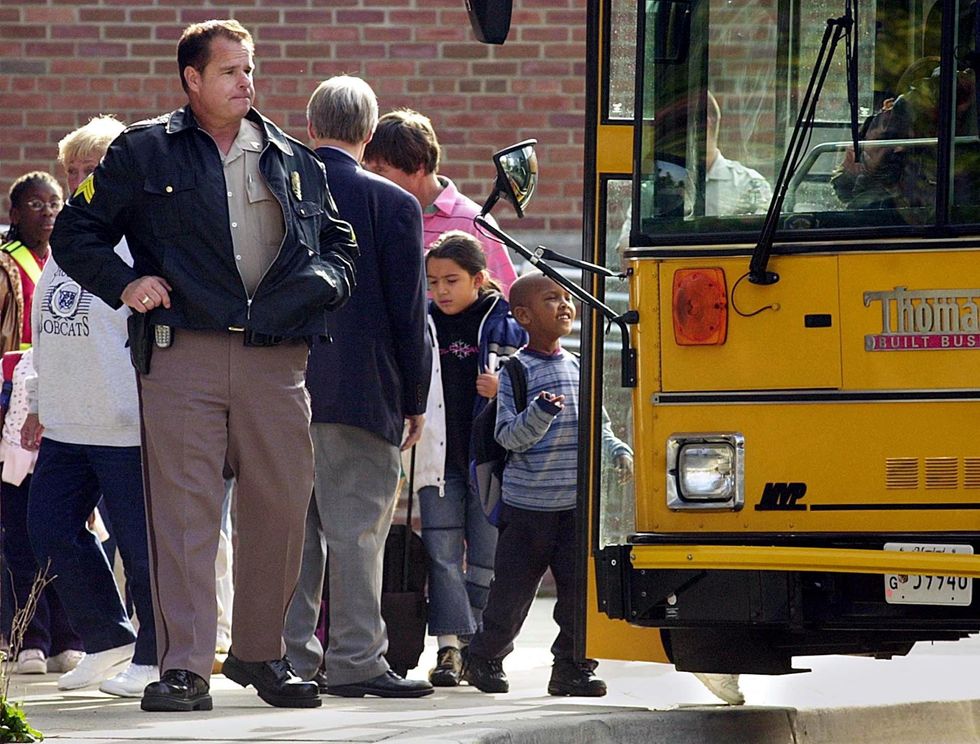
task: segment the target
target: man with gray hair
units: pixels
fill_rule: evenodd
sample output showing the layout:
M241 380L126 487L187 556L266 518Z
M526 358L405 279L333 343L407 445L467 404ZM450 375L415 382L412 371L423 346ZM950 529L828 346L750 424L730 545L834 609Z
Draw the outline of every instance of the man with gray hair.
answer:
M341 216L352 224L361 250L356 262L359 286L346 306L333 314L332 343L315 343L308 363L307 386L311 394L315 467L314 497L308 510L301 578L287 615L284 635L288 654L300 676L317 681L321 692L340 696L421 697L434 691L428 682L404 679L391 670L384 657L388 641L380 610L384 544L395 506L400 467L399 450L411 447L421 434L429 384L431 357L425 338L426 306L421 210L417 201L402 188L361 168L360 161L378 122L378 105L372 88L358 77L336 76L319 84L307 107L308 134L327 169L329 185ZM329 555L329 643L325 654L314 633L321 600L327 551Z

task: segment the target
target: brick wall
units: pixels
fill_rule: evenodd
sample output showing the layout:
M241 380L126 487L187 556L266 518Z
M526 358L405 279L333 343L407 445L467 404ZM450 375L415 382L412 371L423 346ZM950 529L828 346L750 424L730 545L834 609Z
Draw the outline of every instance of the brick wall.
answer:
M382 111L409 106L431 116L443 148L443 172L481 204L494 175L489 156L496 149L528 137L538 138L542 178L528 217L521 221L519 230L578 233L581 224L583 165L585 0L514 0L512 31L506 46L492 48L474 41L463 0L256 0L244 2L161 0L0 0L0 222L5 222L10 182L28 169L46 169L56 173L56 143L66 133L97 113L113 113L126 122L157 115L184 103L175 63L176 39L187 24L216 17L234 17L250 30L256 42L257 107L292 134L305 142L305 106L310 93L321 79L343 72L363 77L377 90ZM496 213L504 227L518 227L509 207L500 206Z

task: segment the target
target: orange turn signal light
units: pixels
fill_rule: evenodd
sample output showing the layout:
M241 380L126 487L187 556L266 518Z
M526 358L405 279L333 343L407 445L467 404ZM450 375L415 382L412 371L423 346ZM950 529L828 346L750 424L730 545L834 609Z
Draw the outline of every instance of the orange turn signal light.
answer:
M675 341L679 345L722 345L726 342L728 313L727 289L724 271L719 268L701 268L697 269L678 269L673 276L672 316Z

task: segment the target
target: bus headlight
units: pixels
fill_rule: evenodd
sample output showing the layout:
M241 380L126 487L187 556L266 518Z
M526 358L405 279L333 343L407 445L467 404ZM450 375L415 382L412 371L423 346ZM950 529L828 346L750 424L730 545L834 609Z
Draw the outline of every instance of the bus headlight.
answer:
M675 510L698 509L715 509L740 510L744 504L744 436L736 433L695 434L673 434L667 440L667 507Z

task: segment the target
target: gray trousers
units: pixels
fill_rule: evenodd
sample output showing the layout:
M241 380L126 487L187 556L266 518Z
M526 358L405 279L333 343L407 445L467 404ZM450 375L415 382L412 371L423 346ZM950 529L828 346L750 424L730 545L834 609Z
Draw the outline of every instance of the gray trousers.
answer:
M311 431L314 444L315 492L307 513L306 532L300 580L287 614L284 635L288 655L298 675L309 680L323 661L328 684L339 685L362 682L384 673L390 668L382 655L387 651L387 634L380 610L384 545L394 512L400 465L398 448L377 435L357 427L338 424L312 424ZM314 633L320 606L327 553L329 553L329 642L326 654Z
M160 670L187 669L208 680L214 660L217 616L215 588L215 564L225 491L224 466L228 464L238 480L235 503L236 530L233 653L244 661L266 661L283 657L283 620L299 574L303 542L303 521L312 488L313 454L309 430L310 411L304 376L309 348L304 341L272 347L243 347L241 333L176 330L172 347L154 350L150 373L140 377L146 510L149 529L151 579Z

